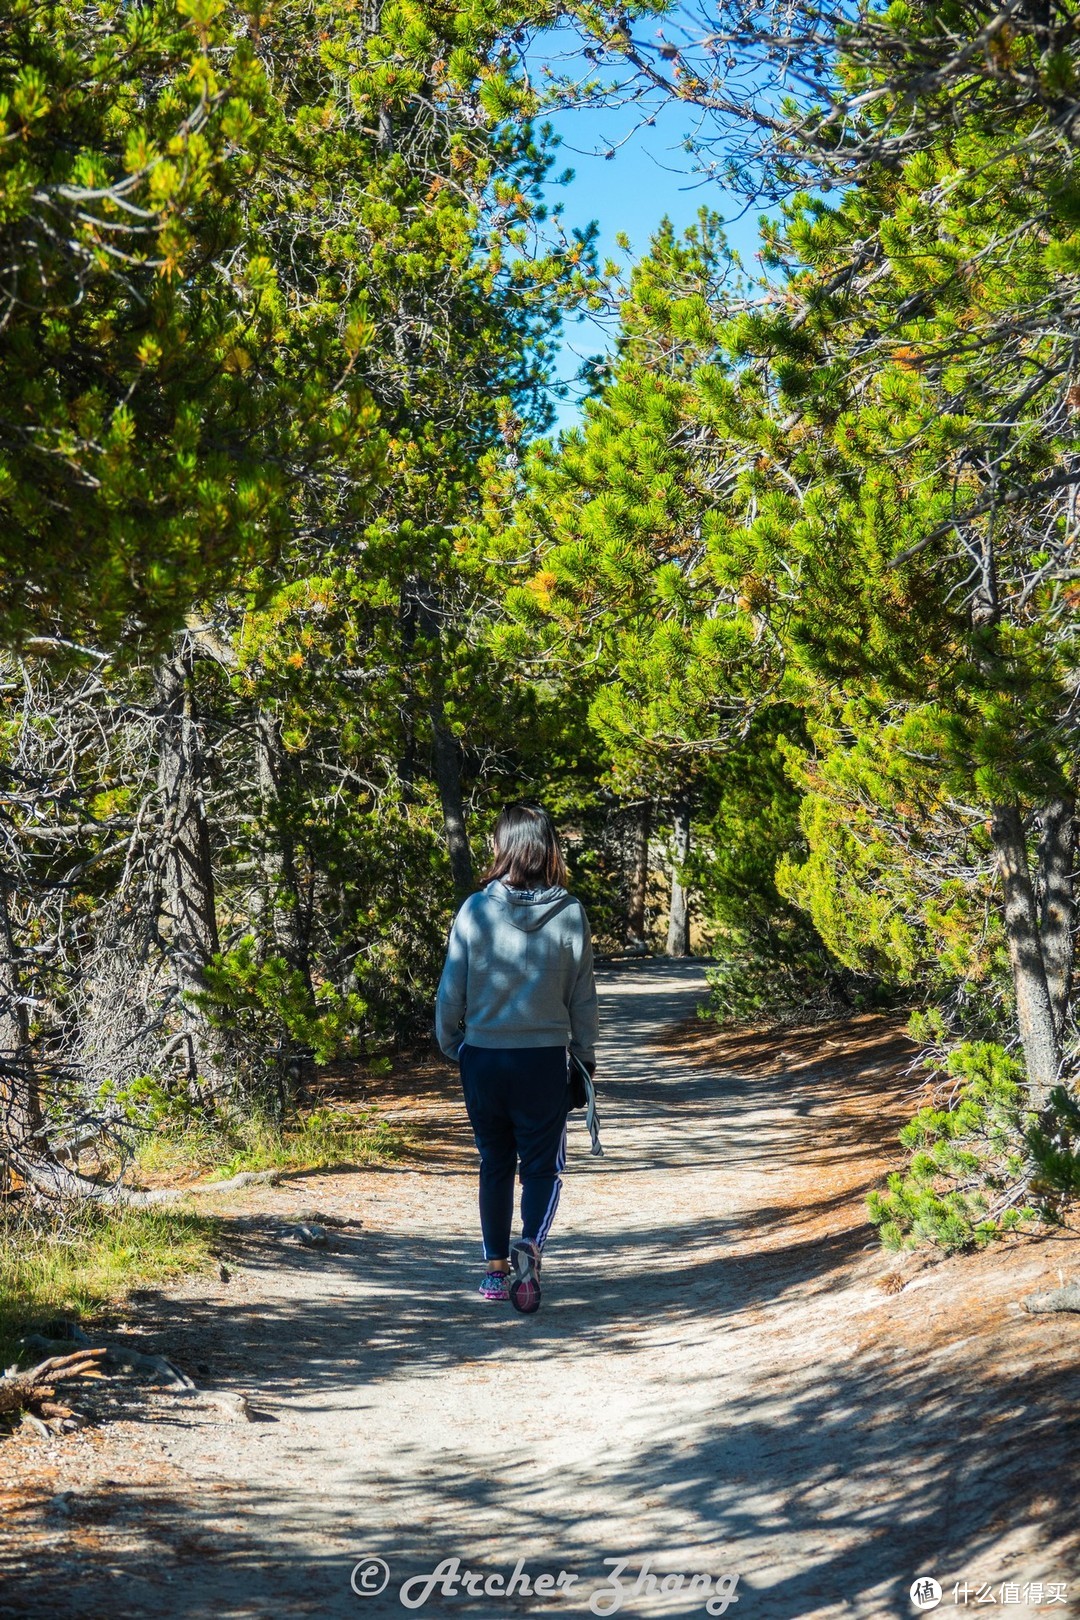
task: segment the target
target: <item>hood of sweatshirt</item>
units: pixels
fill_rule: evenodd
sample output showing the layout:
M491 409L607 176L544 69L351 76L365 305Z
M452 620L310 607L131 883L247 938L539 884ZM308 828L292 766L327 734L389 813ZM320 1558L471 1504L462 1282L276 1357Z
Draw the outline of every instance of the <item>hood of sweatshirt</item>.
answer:
M560 886L529 890L512 888L496 879L486 886L484 893L504 907L513 926L525 932L532 932L542 927L548 920L566 907L572 898L566 889Z

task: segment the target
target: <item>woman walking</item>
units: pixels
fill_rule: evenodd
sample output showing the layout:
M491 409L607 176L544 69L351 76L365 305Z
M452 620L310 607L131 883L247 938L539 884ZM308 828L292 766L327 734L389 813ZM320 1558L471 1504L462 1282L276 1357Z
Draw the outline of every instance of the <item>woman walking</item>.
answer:
M479 1202L484 1255L488 1267L478 1292L491 1303L509 1300L517 1310L529 1314L540 1308L540 1258L558 1204L565 1164L570 1054L594 1071L597 1011L590 929L584 908L566 889L567 874L554 825L546 811L531 804L514 804L501 811L494 828L494 855L483 890L469 897L455 917L437 997L435 1030L443 1053L459 1061L466 1108L480 1155ZM522 1237L511 1243L515 1171L520 1167Z

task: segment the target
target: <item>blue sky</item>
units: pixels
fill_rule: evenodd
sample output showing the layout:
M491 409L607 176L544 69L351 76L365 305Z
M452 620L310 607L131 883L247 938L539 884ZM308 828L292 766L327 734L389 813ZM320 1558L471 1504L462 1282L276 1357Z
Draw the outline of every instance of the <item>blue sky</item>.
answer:
M549 187L549 202L563 201L565 227L584 226L594 218L600 226L599 257L628 262L614 240L623 231L631 241L634 256L640 256L666 214L678 230L693 222L701 206L709 206L727 221L728 238L750 269L756 268L752 258L758 244L757 209L744 214L742 201L727 195L718 184L694 172L692 157L683 149L684 132L693 114L686 106L671 104L657 110L655 125L632 132L636 119L631 109L565 110L548 118L562 140L554 172L573 167L576 177L568 187ZM567 323L558 375L572 379L582 357L604 351L611 337L592 319ZM558 429L572 426L580 417L580 401L574 397L556 403ZM608 160L603 154L614 147L616 156Z

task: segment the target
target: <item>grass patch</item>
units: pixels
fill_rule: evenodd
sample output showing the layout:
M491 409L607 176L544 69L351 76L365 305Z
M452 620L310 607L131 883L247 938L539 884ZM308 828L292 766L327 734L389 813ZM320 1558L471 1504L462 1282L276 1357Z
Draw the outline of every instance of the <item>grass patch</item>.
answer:
M58 1318L85 1320L120 1305L131 1289L156 1285L207 1267L222 1223L213 1217L173 1208L113 1209L85 1203L44 1210L13 1204L0 1210L0 1369L20 1359L17 1341L24 1332L40 1330ZM315 1170L343 1164L364 1165L395 1160L410 1146L410 1138L370 1111L315 1109L287 1127L260 1120L219 1118L190 1122L181 1130L150 1134L136 1154L136 1173L163 1179L196 1172L224 1179L247 1169ZM115 1174L123 1167L117 1163L100 1166Z
M70 1205L58 1210L0 1209L0 1368L18 1359L17 1338L27 1331L40 1330L57 1317L83 1320L121 1303L131 1289L160 1283L208 1266L220 1223L210 1217L171 1209L103 1209L90 1205Z
M360 1112L317 1109L286 1126L255 1118L199 1121L174 1134L154 1134L140 1149L136 1161L141 1174L156 1176L197 1171L225 1179L246 1170L315 1170L343 1164L360 1165L382 1163L399 1158L409 1145L409 1138L368 1109Z

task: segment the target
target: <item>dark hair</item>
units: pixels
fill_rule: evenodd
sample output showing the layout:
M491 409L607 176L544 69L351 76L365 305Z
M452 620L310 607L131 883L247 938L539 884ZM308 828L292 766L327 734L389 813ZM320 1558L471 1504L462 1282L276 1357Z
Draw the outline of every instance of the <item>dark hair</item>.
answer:
M566 886L567 873L556 830L550 815L537 804L516 803L505 807L499 814L493 831L494 857L483 877L484 883L498 878L512 888Z

